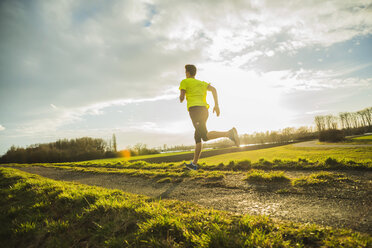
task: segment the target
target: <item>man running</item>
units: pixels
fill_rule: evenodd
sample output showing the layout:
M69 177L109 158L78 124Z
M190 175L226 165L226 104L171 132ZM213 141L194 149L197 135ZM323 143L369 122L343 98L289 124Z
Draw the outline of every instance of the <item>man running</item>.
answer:
M190 169L197 170L198 166L197 163L201 154L202 144L201 140L206 141L223 137L226 137L230 139L239 147L240 143L237 131L235 127L226 132L212 131L207 132L206 124L209 114L208 112L209 106L206 101L207 91L211 91L213 95L215 105L213 109L213 113L215 112L218 117L220 114L220 109L219 109L217 92L215 88L206 82L195 79L196 71L196 67L193 65L185 65L185 69L186 79L182 80L180 84L180 103L184 101L186 94L187 108L195 130L194 137L196 144L195 148L194 159L186 166Z

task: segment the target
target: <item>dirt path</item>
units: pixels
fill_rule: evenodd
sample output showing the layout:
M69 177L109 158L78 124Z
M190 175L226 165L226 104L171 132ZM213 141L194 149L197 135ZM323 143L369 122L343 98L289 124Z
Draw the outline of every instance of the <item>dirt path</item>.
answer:
M119 189L127 192L146 195L158 199L175 199L197 203L206 207L242 214L261 214L270 215L273 219L288 220L305 223L315 223L327 226L350 228L359 231L372 234L372 226L371 206L372 198L372 172L363 172L357 171L345 172L350 178L360 181L341 187L329 187L325 189L314 189L304 192L297 192L277 193L279 189L285 188L285 185L261 186L250 184L243 180L244 175L231 175L220 181L199 180L186 178L178 182L170 183L157 183L157 179L149 179L121 175L85 173L54 168L36 167L16 168L24 171L40 175L52 179L69 181L115 189ZM290 177L297 177L311 172L292 171L285 174Z
M372 144L333 144L318 144L319 141L317 140L311 140L313 141L309 141L297 143L293 144L293 146L298 147L372 147Z

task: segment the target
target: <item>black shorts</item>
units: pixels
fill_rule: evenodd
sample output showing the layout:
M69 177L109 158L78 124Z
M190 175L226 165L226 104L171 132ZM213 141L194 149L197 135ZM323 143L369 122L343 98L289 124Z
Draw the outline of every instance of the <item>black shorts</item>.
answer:
M200 143L202 141L200 140L206 141L208 140L207 135L208 131L207 130L206 123L209 115L207 107L203 106L194 106L189 108L189 114L193 124L195 128L195 132L194 137L196 143Z

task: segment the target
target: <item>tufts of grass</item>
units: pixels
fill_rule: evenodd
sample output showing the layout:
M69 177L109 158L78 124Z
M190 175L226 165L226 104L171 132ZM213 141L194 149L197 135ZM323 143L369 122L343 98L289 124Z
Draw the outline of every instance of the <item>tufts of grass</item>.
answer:
M305 187L320 186L332 184L338 185L341 183L349 182L353 182L353 180L349 178L344 174L340 173L334 173L322 171L323 172L313 173L309 176L305 176L292 180L292 185L296 187Z
M372 142L372 135L365 135L367 136L363 136L352 138L351 141L352 141L363 144L371 144Z
M358 163L372 163L372 147L297 147L293 145L288 145L277 147L257 150L240 152L219 155L201 159L202 162L206 162L208 164L215 164L222 163L227 164L230 160L239 161L247 158L253 162L258 162L262 158L269 161L273 161L274 159L289 160L297 160L299 157L307 159L309 161L324 161L326 158L331 157L339 160L352 160Z
M171 183L172 182L172 178L170 177L164 177L166 178L162 178L157 181L157 183Z
M253 169L248 172L246 178L243 180L254 183L289 183L290 179L289 178L285 176L283 171L268 171L268 172L261 170Z
M295 160L287 160L275 158L271 161L267 160L263 158L256 162L252 162L249 160L245 160L237 161L231 160L226 166L222 162L217 165L207 165L203 168L206 170L215 170L226 171L230 170L235 171L246 171L251 169L274 170L372 170L372 163L368 162L364 163L351 160L338 160L334 158L329 157L322 161L309 161L308 159L299 157Z

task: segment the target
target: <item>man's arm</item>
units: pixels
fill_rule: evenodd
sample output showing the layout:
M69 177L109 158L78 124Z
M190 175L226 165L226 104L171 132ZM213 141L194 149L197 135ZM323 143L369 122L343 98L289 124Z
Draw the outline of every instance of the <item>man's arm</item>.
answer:
M220 111L218 101L218 97L216 88L212 87L214 86L209 85L208 86L207 90L211 91L213 95L215 105L213 110L213 114L215 111L217 116L221 115L220 114Z
M182 89L180 90L180 94L179 98L181 103L184 101L185 97L186 90Z

